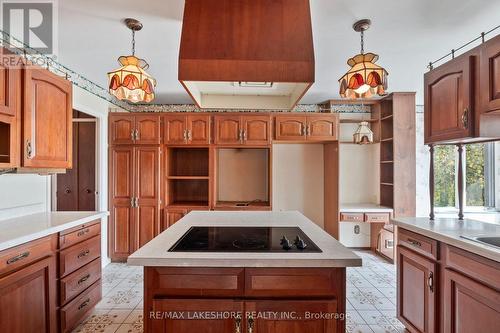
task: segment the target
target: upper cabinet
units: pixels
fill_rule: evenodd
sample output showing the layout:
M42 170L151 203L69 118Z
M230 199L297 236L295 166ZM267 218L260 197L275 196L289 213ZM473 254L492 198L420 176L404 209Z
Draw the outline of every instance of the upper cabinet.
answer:
M0 115L15 116L18 114L17 110L20 105L19 100L20 92L19 81L19 69L16 69L8 65L8 61L3 64L0 63Z
M167 144L177 145L194 144L210 144L210 115L204 114L187 113L183 114L168 115L164 117L164 128L165 138L164 143Z
M500 138L500 90L500 35L428 72L424 76L424 104L425 132L424 139L426 144L440 143L469 142L496 139Z
M269 114L243 115L227 114L229 115L218 115L214 116L214 120L215 134L214 143L221 145L269 145L271 142L271 117Z
M112 113L109 120L109 128L110 144L160 144L161 140L160 121L160 116L152 114L136 115L138 114Z
M23 106L22 110L23 128L22 146L24 167L44 168L71 168L72 160L72 84L63 78L44 69L32 66L24 68Z
M313 114L297 116L293 115L284 114L275 116L275 139L279 141L309 141L313 142L328 141L334 141L338 140L338 115L334 114Z

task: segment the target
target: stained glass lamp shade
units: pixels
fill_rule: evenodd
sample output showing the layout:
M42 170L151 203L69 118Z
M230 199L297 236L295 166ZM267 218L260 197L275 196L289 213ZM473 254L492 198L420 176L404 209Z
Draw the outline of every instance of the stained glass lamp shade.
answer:
M387 71L383 68L375 63L378 59L378 55L371 53L365 53L363 54L358 54L347 61L347 64L352 68L339 80L340 86L340 96L346 98L369 98L375 95L385 95L387 87Z

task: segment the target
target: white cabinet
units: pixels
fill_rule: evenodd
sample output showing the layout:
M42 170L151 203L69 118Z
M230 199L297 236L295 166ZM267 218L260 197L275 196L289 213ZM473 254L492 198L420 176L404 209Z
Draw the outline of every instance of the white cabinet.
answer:
M340 222L339 240L344 246L349 247L363 247L370 248L370 224L363 222Z

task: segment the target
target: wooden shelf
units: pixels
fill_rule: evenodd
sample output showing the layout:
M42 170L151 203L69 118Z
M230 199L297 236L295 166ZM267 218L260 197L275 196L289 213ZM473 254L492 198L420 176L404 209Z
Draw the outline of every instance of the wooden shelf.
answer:
M172 180L207 180L211 178L208 176L168 176L167 179Z
M393 184L391 183L380 183L381 185L388 186L393 186Z
M167 204L167 208L171 208L188 207L208 207L209 205L208 201L175 201L177 202L173 202L168 205Z
M382 121L390 119L394 118L393 117L392 113L391 115L389 115L385 116L380 119Z
M218 201L215 206L214 208L216 209L225 210L262 210L271 209L271 205L270 202L266 201L245 202L229 201Z
M393 139L391 136L390 138L386 138L379 140L382 142L393 141Z
M394 163L394 161L392 160L382 160L384 161L379 162L383 164L388 163Z
M358 124L361 122L366 121L364 122L374 123L378 121L378 119L340 119L339 121L342 125L342 123L351 124Z

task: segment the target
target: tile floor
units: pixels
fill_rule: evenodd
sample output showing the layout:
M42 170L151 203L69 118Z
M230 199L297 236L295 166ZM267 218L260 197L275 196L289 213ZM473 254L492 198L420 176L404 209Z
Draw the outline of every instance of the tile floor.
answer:
M396 306L396 287L395 267L367 251L355 251L363 260L363 266L358 268L348 268L347 275L347 333L357 333L404 332L404 326L395 318ZM129 267L124 264L110 264L103 270L103 299L85 321L75 329L74 333L94 332L113 333L135 333L142 332L143 286L142 267Z

